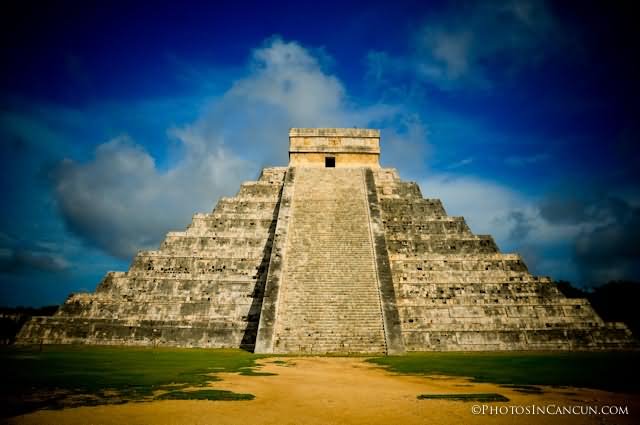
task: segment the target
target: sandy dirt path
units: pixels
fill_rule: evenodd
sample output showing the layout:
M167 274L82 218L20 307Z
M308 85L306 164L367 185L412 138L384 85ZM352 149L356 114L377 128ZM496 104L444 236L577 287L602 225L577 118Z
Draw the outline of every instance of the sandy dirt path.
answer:
M271 424L493 424L629 424L640 423L640 401L638 396L583 389L543 387L544 394L526 394L492 384L477 384L461 378L396 375L367 363L361 358L308 357L304 358L263 359L261 371L277 373L277 376L242 376L235 374L221 374L222 381L212 383L210 387L254 394L256 398L251 401L160 401L68 409L57 411L40 411L10 419L11 424L185 424L248 425ZM599 406L608 405L627 406L630 415L605 416L599 415L473 415L471 406L483 404L494 407L522 405L580 405ZM488 403L435 400L418 400L417 395L426 393L498 393L508 397L511 401ZM287 365L273 363L285 360Z

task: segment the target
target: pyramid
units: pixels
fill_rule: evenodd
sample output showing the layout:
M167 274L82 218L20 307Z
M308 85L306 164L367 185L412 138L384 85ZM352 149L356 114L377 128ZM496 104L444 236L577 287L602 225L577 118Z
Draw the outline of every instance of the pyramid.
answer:
M501 253L491 236L473 234L462 217L448 216L440 200L423 198L417 183L402 181L395 169L379 167L380 134L373 129L290 129L289 166L263 169L258 181L243 183L236 197L221 198L212 213L195 215L186 231L168 233L159 250L138 252L127 272L108 272L93 293L72 294L52 317L33 317L19 332L17 344L89 344L200 347L237 347L261 353L373 353L396 354L413 351L530 350L590 350L627 349L637 345L625 324L604 322L585 299L567 299L548 278L530 275L520 255Z

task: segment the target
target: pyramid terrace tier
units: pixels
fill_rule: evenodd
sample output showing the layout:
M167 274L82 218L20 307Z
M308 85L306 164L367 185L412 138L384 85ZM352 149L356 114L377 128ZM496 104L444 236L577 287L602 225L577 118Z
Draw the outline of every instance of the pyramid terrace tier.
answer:
M242 277L230 276L226 278L208 279L201 276L197 278L177 278L167 277L159 278L155 277L133 276L126 274L114 275L110 272L98 286L95 294L104 297L114 297L114 299L122 299L122 297L153 296L161 298L174 297L185 299L199 299L203 300L220 295L242 298L252 297L255 292L256 279L252 277Z
M502 285L507 285L515 283L521 285L528 283L534 284L535 283L546 282L546 278L532 275L528 273L501 271L441 271L437 272L428 272L404 273L396 279L399 284L426 285L431 284L459 286L469 284L476 284L489 285L493 284ZM546 285L555 287L551 284Z
M22 329L18 337L24 343L78 343L78 335L85 335L84 343L97 344L161 345L215 347L241 347L252 349L255 342L264 282L258 279L225 281L200 279L196 280L170 279L131 279L123 274L116 274L104 279L95 294L73 294L52 318L43 318ZM70 318L68 330L57 326ZM155 340L149 339L150 331L153 327ZM174 327L183 329L178 332Z
M566 299L554 284L543 281L538 276L528 276L527 280L506 280L501 282L498 278L490 282L477 281L465 282L450 280L437 281L429 280L397 281L397 295L400 299L405 293L407 296L429 298L427 297L445 296L454 299L467 296L475 297L478 302L486 296L496 295L502 297L509 296L514 297L528 295L537 295L547 297L557 297Z
M226 320L151 320L94 318L90 319L79 317L51 316L53 317L34 317L21 331L20 336L22 344L82 344L148 346L169 346L219 348L234 346L249 349L254 347L250 341L255 340L256 324L248 327L246 322L237 322Z
M428 217L446 217L447 215L440 199L408 198L380 198L380 205L383 212L383 217L387 222L391 220L405 221L413 218Z
M200 295L178 296L140 293L106 297L101 295L78 294L71 297L59 310L59 315L64 316L117 319L122 318L135 318L139 320L168 320L223 319L228 320L232 317L239 321L248 321L252 303L251 292L227 290L229 291L206 295ZM258 317L252 317L254 321Z
M256 253L255 257L243 256L241 252L235 257L218 257L214 258L204 255L198 255L180 256L158 252L146 252L137 256L129 272L129 276L141 276L161 278L170 277L184 279L196 278L211 279L247 278L258 279L266 270L269 265L263 264L268 256Z
M374 180L377 190L379 199L390 199L407 198L422 199L422 194L420 188L417 183L413 182L402 181L396 169L390 168L384 168L373 172Z
M589 306L585 299L567 299L561 296L554 298L530 288L516 295L500 294L492 294L470 291L462 295L452 295L445 292L435 291L431 293L421 294L421 291L410 288L401 287L399 291L399 298L396 303L398 307L415 308L433 311L437 309L470 306L475 307L500 308L504 307L523 308L529 306L548 306L556 310L560 308L567 311L571 310L572 316L582 316L584 311L583 306ZM586 310L592 311L590 307Z
M209 258L239 256L245 258L253 258L264 255L264 250L269 248L268 234L258 237L251 235L234 237L228 234L221 236L218 232L210 235L200 235L196 236L186 235L174 235L168 236L162 244L160 249L157 253L172 255L182 255L197 254L201 256L209 255Z
M277 199L281 185L270 182L265 182L258 181L254 182L247 182L242 184L240 190L236 196L239 199L251 199L258 200L262 202L273 199Z
M379 195L380 199L422 199L422 194L418 184L414 182L410 182L396 181L394 184L386 186L379 186Z
M435 234L436 235L455 235L470 236L471 232L463 217L441 217L405 216L399 219L397 218L387 221L383 221L386 231L391 239L400 239L423 238L427 235Z
M504 329L500 330L432 331L428 330L404 331L405 343L409 350L432 351L492 351L515 350L538 350L542 351L557 350L567 350L574 351L587 350L591 351L606 350L622 350L637 347L626 327L615 325L603 327L575 329L571 328L535 330L512 330Z
M428 310L420 306L400 304L399 308L403 317L402 321L404 330L428 329L439 330L483 330L512 328L517 329L546 329L571 325L576 328L590 328L604 325L604 323L582 299L569 304L548 305L543 303L522 305L466 305L462 304L429 306Z
M488 235L450 236L431 237L430 235L420 235L420 239L395 239L390 236L387 240L387 246L390 255L400 254L409 257L420 257L430 254L460 253L465 254L489 254L498 252L498 248L492 237Z
M409 258L403 255L397 254L390 257L392 264L392 269L394 273L421 273L429 271L490 271L497 270L519 272L527 272L527 267L520 255L516 254L493 253L471 254L458 254L431 254L418 258L413 257Z
M262 169L259 177L259 181L266 182L278 185L282 185L284 177L287 171L287 167L267 167Z
M254 234L258 233L263 234L268 232L274 221L272 216L275 210L275 206L268 216L263 218L245 217L234 217L214 215L198 216L194 216L190 225L186 232L187 234L191 234L193 230L199 230L204 229L215 232L215 231L233 233L240 235L247 233ZM171 233L170 236L175 236L175 233Z
M216 216L222 216L227 215L228 217L243 216L241 215L264 217L272 217L273 212L276 207L277 202L277 198L273 196L273 199L267 200L260 199L256 200L249 198L242 198L234 197L232 198L222 198L217 204L213 212ZM205 214L197 214L194 218L197 216L199 219L209 215Z

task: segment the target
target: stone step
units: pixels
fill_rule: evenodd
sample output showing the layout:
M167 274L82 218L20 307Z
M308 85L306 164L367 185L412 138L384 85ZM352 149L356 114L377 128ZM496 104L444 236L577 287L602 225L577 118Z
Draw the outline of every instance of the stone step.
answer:
M290 336L283 338L281 337L276 340L282 343L297 344L295 343L307 344L312 342L320 346L324 345L326 346L347 344L351 345L366 344L376 344L383 346L383 339L374 337L367 335L349 335L329 334L323 331L318 333L308 332L310 333L291 334Z
M288 336L295 335L296 332L287 329L305 329L300 333L311 332L320 332L332 335L337 335L341 334L350 335L369 335L378 338L382 338L377 327L358 327L357 334L353 326L335 327L335 318L333 323L331 323L327 320L314 322L304 321L296 322L290 324L290 328L285 328L284 331L286 331Z
M298 169L296 177L287 252L285 256L284 281L282 288L284 301L278 314L275 339L277 352L298 351L301 345L315 352L345 352L345 343L356 351L370 352L374 340L378 345L373 351L384 352L385 348L375 261L369 226L368 206L364 186L364 177L361 170L328 170ZM358 340L367 342L356 346L349 343Z

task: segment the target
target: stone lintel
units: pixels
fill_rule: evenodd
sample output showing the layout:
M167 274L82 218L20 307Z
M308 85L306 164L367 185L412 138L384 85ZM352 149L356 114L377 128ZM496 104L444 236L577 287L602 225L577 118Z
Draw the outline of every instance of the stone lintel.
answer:
M377 129L353 128L291 128L289 132L289 137L340 137L363 138L380 138L380 131Z

